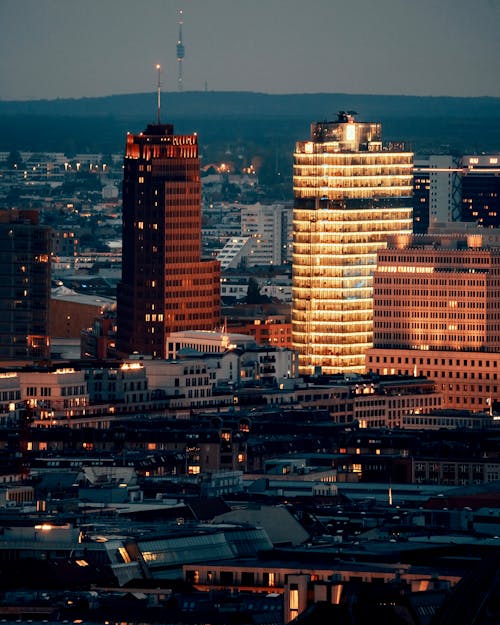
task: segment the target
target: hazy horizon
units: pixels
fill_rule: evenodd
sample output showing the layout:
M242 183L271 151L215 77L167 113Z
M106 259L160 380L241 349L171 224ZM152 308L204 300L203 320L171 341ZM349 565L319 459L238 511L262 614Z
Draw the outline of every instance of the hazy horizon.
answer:
M500 95L496 96L486 95L453 96L447 95L404 94L390 93L373 93L330 91L280 93L279 94L260 91L224 89L218 90L185 90L179 95L186 94L196 94L201 93L224 94L222 93L232 94L236 93L242 94L246 93L254 95L275 96L295 96L342 95L351 96L374 97L421 98L448 99L500 99ZM97 99L118 97L155 95L154 90L146 91L115 93L89 96L67 97L54 97L26 99L5 99L0 97L0 102L10 103L43 102L73 100ZM179 94L177 90L165 90L161 89L161 94Z
M500 37L500 0L440 0L377 0L352 0L348 3L327 0L261 0L242 2L235 0L151 0L141 4L133 0L87 0L84 4L73 0L2 0L0 7L0 99L6 101L56 100L147 93L155 89L157 62L162 65L162 85L165 92L177 92L177 70L178 8L183 10L185 57L183 63L183 87L185 91L246 92L282 95L309 93L334 93L428 97L500 97Z

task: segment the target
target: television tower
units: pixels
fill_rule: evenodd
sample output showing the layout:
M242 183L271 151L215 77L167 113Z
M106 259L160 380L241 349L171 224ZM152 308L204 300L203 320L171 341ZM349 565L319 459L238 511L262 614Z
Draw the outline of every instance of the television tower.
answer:
M183 18L182 20L183 11L179 10L178 15L179 13L179 32L176 50L177 50L178 72L178 77L177 81L178 85L178 90L181 91L183 90L183 80L182 67L183 61L185 54L185 48L183 44L182 34Z

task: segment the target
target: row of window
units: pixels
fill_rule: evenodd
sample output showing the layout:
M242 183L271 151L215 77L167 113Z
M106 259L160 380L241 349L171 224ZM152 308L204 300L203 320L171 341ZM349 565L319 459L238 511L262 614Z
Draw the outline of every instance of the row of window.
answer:
M399 364L424 365L425 364L429 365L434 364L435 366L470 367L489 368L491 367L496 368L499 366L497 360L488 360L479 359L479 360L464 358L466 359L438 358L422 357L418 358L414 358L398 356L375 356L369 355L369 362Z

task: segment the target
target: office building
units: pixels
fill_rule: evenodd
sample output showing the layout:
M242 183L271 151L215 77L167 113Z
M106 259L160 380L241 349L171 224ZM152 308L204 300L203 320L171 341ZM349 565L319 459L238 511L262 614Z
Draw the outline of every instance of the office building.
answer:
M0 360L17 361L31 361L48 359L50 355L49 320L51 267L50 263L51 245L51 232L49 226L43 226L38 223L38 213L34 211L9 210L0 212Z
M500 228L500 154L493 155L464 156L462 160L464 171L462 182L462 221L475 222L479 225L486 228Z
M31 427L52 427L56 425L71 426L72 420L91 415L89 404L89 396L84 371L80 371L73 368L53 368L47 367L44 369L38 368L34 370L27 368L19 371L21 397L25 400L28 411L28 418ZM88 426L94 425L88 419Z
M294 156L293 265L292 308L292 345L299 353L299 369L302 374L311 374L320 370L328 374L343 372L365 372L365 351L372 346L372 283L377 251L385 246L388 235L395 233L410 233L412 229L412 209L411 204L413 155L400 145L383 146L380 123L356 123L352 115L341 112L335 122L312 123L310 140L297 143Z
M279 266L287 262L288 239L289 241L288 231L291 213L288 207L280 204L266 205L258 203L251 205L242 205L241 210L241 237L252 237L252 248L246 259L246 266L271 265Z
M413 190L413 231L418 234L427 232L430 226L436 223L460 221L462 213L462 197L461 193L462 183L462 167L460 158L448 155L432 155L427 158L415 160L414 167Z
M500 311L498 304L500 293L500 238L497 231L462 226L462 233L454 223L448 232L443 229L432 234L394 237L386 249L379 252L377 266L374 276L374 345L367 353L367 369L379 374L404 374L423 375L436 382L436 390L442 393L443 407L477 411L490 409L500 398Z
M165 343L169 333L187 330L212 330L220 324L220 267L217 260L201 260L201 199L200 170L197 135L175 135L173 125L160 123L148 125L143 133L128 135L124 163L123 200L123 247L122 280L118 288L117 303L117 348L119 353L126 355L136 352L158 358L165 358Z
M414 165L413 202L414 233L425 233L436 224L450 222L473 222L484 228L496 228L500 226L500 154L483 154L481 155L466 155L459 157L448 155L434 155L416 160Z

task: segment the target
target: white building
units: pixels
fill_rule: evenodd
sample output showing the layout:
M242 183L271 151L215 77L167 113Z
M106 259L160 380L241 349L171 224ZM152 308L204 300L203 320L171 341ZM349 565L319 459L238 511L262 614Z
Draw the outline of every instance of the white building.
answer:
M252 205L242 205L241 210L241 237L252 237L253 244L246 259L247 266L273 265L277 266L281 265L287 260L288 242L290 238L289 232L291 228L290 210L282 204L264 205L257 203Z
M79 371L72 368L62 368L51 371L19 371L19 376L21 391L21 396L30 411L31 425L38 427L45 427L87 415L89 400L84 371Z
M421 184L428 186L428 221L430 228L433 224L459 221L461 217L461 181L463 169L459 159L450 155L432 155L427 158L416 160L414 164L414 177L420 180Z
M144 361L150 389L154 391L162 390L169 399L169 407L174 408L201 408L211 406L215 403L225 404L229 401L225 396L218 399L212 397L212 391L215 381L204 358L187 358L180 360L167 360L153 359Z
M10 426L18 424L25 405L21 397L20 381L17 373L11 372L0 374L0 425L3 426L9 425Z
M223 271L227 269L235 269L243 265L247 265L247 260L251 255L254 244L252 237L245 237L235 236L228 239L224 246L217 255L217 258L221 265L221 270Z
M250 335L214 331L192 330L171 333L167 338L167 358L176 360L179 350L191 349L201 353L221 353L227 350L234 349L238 347L244 349L255 346L255 341Z

